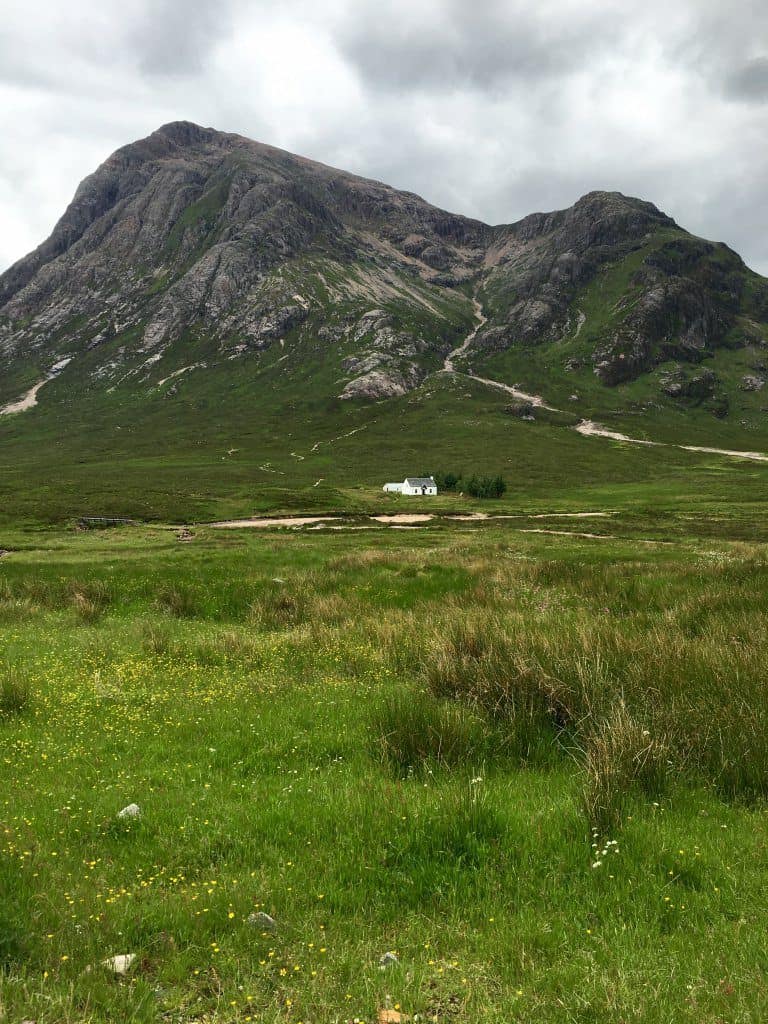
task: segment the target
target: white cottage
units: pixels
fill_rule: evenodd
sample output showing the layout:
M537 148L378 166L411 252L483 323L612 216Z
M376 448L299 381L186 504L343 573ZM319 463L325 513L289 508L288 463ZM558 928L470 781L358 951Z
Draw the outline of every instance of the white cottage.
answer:
M437 486L433 476L421 478L406 478L404 482L400 483L386 483L382 489L386 492L400 493L408 495L437 495Z

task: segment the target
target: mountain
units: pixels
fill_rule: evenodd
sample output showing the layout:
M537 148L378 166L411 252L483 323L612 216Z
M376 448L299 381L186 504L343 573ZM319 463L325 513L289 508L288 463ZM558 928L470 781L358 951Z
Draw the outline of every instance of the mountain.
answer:
M650 203L616 193L591 192L566 210L533 214L514 224L492 226L435 208L419 197L232 134L177 121L117 151L82 183L49 239L0 277L0 442L44 436L86 457L125 454L121 429L145 441L142 424L159 445L187 451L213 432L224 436L229 420L252 439L254 456L277 453L273 445L287 415L312 430L351 428L384 403L434 404L491 391L515 413L514 396L540 395L533 407L564 409L563 426L598 417L664 440L683 425L693 439L726 439L766 432L762 390L768 375L768 285L726 246L693 237Z

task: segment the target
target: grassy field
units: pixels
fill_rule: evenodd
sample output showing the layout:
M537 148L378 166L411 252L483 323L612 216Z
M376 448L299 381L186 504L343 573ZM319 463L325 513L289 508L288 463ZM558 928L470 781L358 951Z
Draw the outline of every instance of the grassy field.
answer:
M537 422L525 422L506 412L510 396L463 378L433 377L411 395L381 403L330 402L312 392L313 366L279 369L244 367L226 368L199 379L200 390L182 391L171 400L139 394L79 394L55 380L42 406L20 415L0 418L0 526L61 524L81 515L115 515L160 522L198 522L270 512L314 510L356 512L397 508L396 499L382 495L383 481L448 470L504 476L509 488L499 510L518 511L600 507L642 511L648 508L700 513L733 503L766 501L766 465L666 447L645 447L578 435L561 417L539 412ZM740 436L704 413L712 431L702 436L690 419L675 427L679 442L768 451L768 442L742 429ZM284 391L271 389L278 375L286 376L297 399L286 404ZM661 418L654 430L673 432L673 420ZM641 437L645 427L617 424ZM62 404L54 403L60 386ZM254 407L256 389L263 397Z
M143 526L99 533L8 525L0 537L0 633L0 1020L52 1022L398 1022L746 1022L766 1019L768 686L767 568L758 480L738 504L710 495L673 511L653 508L653 490L617 516L591 520L532 519L463 524L440 519L408 533L355 520L347 530L196 531L187 544L172 529ZM117 977L102 961L128 952L137 956L128 974ZM118 812L135 801L140 819L119 819Z

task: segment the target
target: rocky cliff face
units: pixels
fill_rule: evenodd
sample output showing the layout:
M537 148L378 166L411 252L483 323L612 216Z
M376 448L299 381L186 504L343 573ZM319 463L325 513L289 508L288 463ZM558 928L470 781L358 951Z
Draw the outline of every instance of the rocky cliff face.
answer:
M473 327L472 295L482 300L488 319L467 354L475 360L504 350L557 344L564 336L582 337L586 346L580 361L606 385L621 385L663 361L699 362L721 345L765 344L768 289L729 249L691 237L649 203L612 193L589 193L568 210L530 216L515 224L493 227L437 209L418 197L243 138L181 121L117 151L83 183L49 239L0 277L0 397L10 401L20 387L68 359L64 372L100 388L179 386L218 362L261 357L266 351L302 351L332 368L322 386L345 399L379 399L403 394L418 386Z
M604 270L619 267L626 271L600 298L602 309L593 310L603 326L586 358L603 384L615 385L631 380L661 362L672 359L696 363L740 333L742 342L760 342L766 331L749 320L765 321L766 282L749 273L740 258L726 247L690 236L651 204L616 194L590 193L568 210L548 215L535 215L503 230L491 253L492 266L484 286L493 315L479 340L492 349L556 342L581 329L588 317L580 300Z

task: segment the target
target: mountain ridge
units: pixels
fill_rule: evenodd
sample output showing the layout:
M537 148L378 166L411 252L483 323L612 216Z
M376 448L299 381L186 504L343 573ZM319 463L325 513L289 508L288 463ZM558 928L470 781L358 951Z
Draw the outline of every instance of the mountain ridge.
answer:
M440 372L486 379L573 411L573 420L603 418L650 433L671 414L684 416L707 436L723 429L705 424L728 421L731 432L764 430L761 392L768 377L768 282L753 273L727 245L696 238L648 201L605 191L588 192L567 209L529 215L511 224L492 225L435 207L419 196L240 136L184 122L171 122L145 138L121 147L84 180L48 239L0 276L0 411L38 416L77 404L114 419L122 395L137 415L183 396L193 405L204 392L224 396L235 371L253 403L263 402L267 385L287 408L300 392L342 419L339 403L380 402L416 394ZM24 394L43 385L38 404L25 403Z
M192 145L213 144L219 147L228 144L231 150L247 148L280 160L311 168L328 175L377 187L426 205L451 221L461 221L491 235L506 234L529 238L547 231L571 211L594 200L615 198L633 206L641 207L673 224L672 220L651 203L616 191L593 190L580 197L571 207L549 212L533 212L514 222L492 224L432 206L418 194L407 190L395 189L378 180L349 172L240 135L202 127L187 120L166 123L149 136L121 146L80 183L71 202L49 236L35 250L11 264L0 276L0 306L5 305L24 284L16 284L22 278L25 284L39 268L67 251L93 222L118 200L129 197L116 192L110 195L106 205L98 203L89 191L95 186L106 192L100 179L113 172L117 173L144 165L152 161L180 156Z

